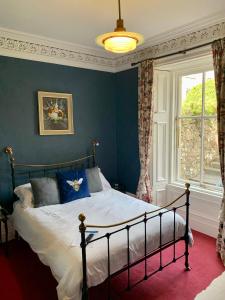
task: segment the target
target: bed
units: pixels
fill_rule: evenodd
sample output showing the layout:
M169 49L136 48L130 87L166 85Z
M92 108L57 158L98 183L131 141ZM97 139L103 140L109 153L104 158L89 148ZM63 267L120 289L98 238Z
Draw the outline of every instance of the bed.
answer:
M58 300L84 300L88 299L89 288L100 284L106 280L108 284L108 291L107 298L110 299L111 289L111 279L120 273L126 271L128 276L127 290L131 288L130 275L133 266L144 261L145 274L143 280L147 279L179 259L185 256L185 268L189 271L188 252L188 247L192 242L192 236L188 225L189 211L189 184L184 193L172 202L172 204L185 197L185 203L175 207L160 208L114 190L107 183L101 192L91 194L91 197L84 198L64 204L50 205L37 208L29 207L24 207L19 199L14 203L13 219L16 230L38 255L42 262L50 267L53 275L58 283L57 290ZM11 147L7 152L10 158L13 188L16 188L16 179L18 175L24 174L24 168L29 169L28 176L31 176L30 168L34 169L38 165L16 164ZM149 274L147 270L147 259L159 252L160 260L159 269ZM173 259L168 264L163 264L162 253L169 246L173 247ZM176 257L176 243L182 240L185 242L185 254ZM177 214L177 209L186 206L186 221ZM92 154L73 162L79 162L90 158L95 165L95 146ZM53 168L68 167L68 163L50 165L51 172ZM39 165L45 175L49 170L49 165ZM94 231L94 237L88 241L87 236ZM23 168L23 172L16 173L16 167Z

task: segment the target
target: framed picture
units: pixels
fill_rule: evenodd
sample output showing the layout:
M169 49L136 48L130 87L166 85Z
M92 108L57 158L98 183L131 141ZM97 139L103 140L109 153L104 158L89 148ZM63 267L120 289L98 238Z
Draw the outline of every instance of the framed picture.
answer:
M73 115L73 105L72 94L57 93L38 91L39 118L39 125L40 135L55 135L70 134L74 134Z

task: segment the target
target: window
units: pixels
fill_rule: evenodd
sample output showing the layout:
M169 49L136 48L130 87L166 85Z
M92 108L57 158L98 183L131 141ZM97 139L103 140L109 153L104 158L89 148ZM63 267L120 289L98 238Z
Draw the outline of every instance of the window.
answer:
M179 181L185 181L187 180L194 184L204 188L213 188L221 186L220 168L218 150L217 129L216 108L217 104L216 99L214 72L211 70L191 74L179 75L179 82L178 111L176 119L176 179Z

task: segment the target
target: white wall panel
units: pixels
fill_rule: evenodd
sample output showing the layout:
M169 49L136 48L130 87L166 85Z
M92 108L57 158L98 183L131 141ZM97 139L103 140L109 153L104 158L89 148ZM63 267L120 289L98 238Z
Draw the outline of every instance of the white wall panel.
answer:
M191 188L190 199L190 225L192 229L196 230L211 236L216 237L218 233L218 223L219 225L218 216L220 207L221 199L220 195L213 194L209 194L199 191L197 191ZM180 195L184 192L184 187L168 184L167 187L167 204ZM185 215L185 208L183 208L178 212L184 217ZM183 197L183 204L185 201L185 197ZM181 204L181 200L179 203Z
M167 156L166 154L168 150L167 147L167 123L163 122L160 122L156 123L156 137L157 135L156 142L156 151L155 155L156 163L156 182L166 181L167 179L167 163L166 158L167 160Z
M159 187L156 191L156 202L158 206L165 206L167 202L166 201L166 190L164 189L159 189Z
M162 72L160 75L158 70L158 79L160 80L157 80L157 99L160 101L156 101L156 113L166 113L167 109L167 103L168 81L168 75L166 72Z
M154 86L154 118L153 139L152 172L153 194L153 198L154 202L158 205L163 205L166 200L166 186L168 182L168 163L169 157L168 153L169 147L169 113L170 91L170 79L169 72L165 71L155 71Z

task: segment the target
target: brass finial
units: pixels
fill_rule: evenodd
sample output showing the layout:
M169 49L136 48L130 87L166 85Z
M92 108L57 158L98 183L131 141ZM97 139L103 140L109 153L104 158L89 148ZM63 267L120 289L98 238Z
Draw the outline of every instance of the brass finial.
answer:
M5 149L5 153L7 153L12 161L14 161L13 152L13 148L11 146L7 146Z
M13 150L11 146L9 146L5 148L5 152L8 154L12 155L13 154Z
M84 222L86 218L84 214L82 212L79 216L79 220L82 222Z
M188 191L190 187L190 184L189 183L185 183L185 186Z
M79 219L81 222L79 226L79 228L80 232L84 234L86 229L86 227L84 223L84 222L86 218L84 214L82 213L81 213L78 218L79 218Z
M94 147L98 147L99 145L99 144L98 140L94 139L92 142L92 143Z

